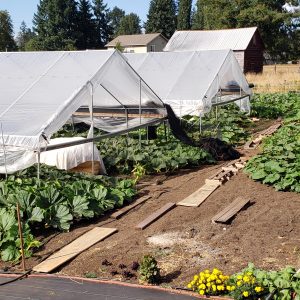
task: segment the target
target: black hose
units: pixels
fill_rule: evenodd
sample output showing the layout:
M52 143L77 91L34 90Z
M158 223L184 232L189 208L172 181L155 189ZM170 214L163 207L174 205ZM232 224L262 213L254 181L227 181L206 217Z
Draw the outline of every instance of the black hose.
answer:
M14 282L20 280L25 277L30 273L31 273L32 270L31 269L27 271L19 276L16 277L8 281L1 283L0 282L0 286L3 286Z

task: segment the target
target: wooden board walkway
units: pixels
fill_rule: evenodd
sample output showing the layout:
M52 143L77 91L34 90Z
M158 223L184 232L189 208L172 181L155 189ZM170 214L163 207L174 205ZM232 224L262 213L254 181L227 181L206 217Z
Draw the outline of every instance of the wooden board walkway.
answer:
M65 263L92 246L102 240L116 232L117 232L117 228L108 228L96 227L82 235L72 242L60 250L49 257L44 261L38 265L33 268L33 271L38 272L44 273L48 273Z
M177 205L182 206L197 207L205 201L221 184L218 180L207 180L205 184L199 189L189 196L183 200L177 203Z
M260 134L254 139L249 141L244 145L244 149L256 149L260 144L265 137L268 136L272 135L275 132L282 126L282 123L280 122L271 126L265 130L260 132Z
M228 206L215 216L213 217L212 222L219 223L226 223L243 208L246 204L250 203L250 201L251 200L240 197L238 197Z
M138 199L133 203L123 208L116 211L117 212L112 213L110 217L115 219L119 219L120 218L124 215L126 214L131 210L145 202L151 198L151 196L147 196L149 195L145 196L144 196Z
M141 229L143 229L147 227L158 219L176 206L176 204L172 202L169 202L158 210L156 211L141 222L137 225L136 224L136 228Z

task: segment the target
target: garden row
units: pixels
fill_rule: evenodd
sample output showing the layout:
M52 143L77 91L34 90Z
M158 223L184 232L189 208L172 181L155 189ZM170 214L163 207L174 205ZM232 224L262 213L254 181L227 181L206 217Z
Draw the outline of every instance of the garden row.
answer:
M265 184L274 186L276 190L291 191L300 193L300 94L288 94L288 97L276 96L264 99L261 97L257 103L255 114L271 117L276 117L280 116L284 118L283 126L272 136L265 139L261 153L250 160L245 168L245 172L249 174L252 179L260 181Z
M229 296L236 300L251 299L251 300L260 299L289 300L293 299L298 300L300 299L300 273L291 267L287 267L279 271L267 271L255 268L253 264L249 264L247 268L238 273L231 275L232 276L224 275L219 269L206 270L195 275L191 282L187 286L188 288L201 295L210 296Z

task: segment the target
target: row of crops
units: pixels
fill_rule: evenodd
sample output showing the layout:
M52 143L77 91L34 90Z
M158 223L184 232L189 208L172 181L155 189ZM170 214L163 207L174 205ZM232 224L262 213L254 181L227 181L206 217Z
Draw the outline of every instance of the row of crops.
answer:
M268 95L260 96L254 106L254 113L258 116L271 118L280 116L284 118L284 124L275 134L264 141L262 152L249 161L244 171L249 174L252 179L260 181L265 184L274 186L276 190L287 191L292 191L300 193L300 94L288 94L287 96L281 95Z
M154 140L146 140L146 131L141 131L142 141L139 141L139 134L135 133L99 142L97 146L101 153L109 175L115 177L103 176L90 176L70 173L47 167L42 167L40 181L36 176L36 167L32 167L0 181L0 245L1 259L5 261L18 260L20 256L20 243L16 219L16 203L19 203L22 216L26 255L30 256L34 248L40 246L40 242L36 241L33 232L42 232L46 229L69 230L74 223L84 219L96 218L131 201L136 194L135 183L145 174L156 174L162 172L173 172L179 169L195 167L205 164L215 163L214 157L204 149L185 145L177 140L169 133L165 134L163 127L157 130L158 138ZM299 96L292 94L283 95L262 95L257 97L253 104L253 115L262 118L274 118L280 116L286 117L290 115L290 119L286 121L286 125L272 138L266 141L264 152L248 164L247 170L255 180L260 180L266 183L275 185L278 189L299 191L299 118L296 113L299 108ZM218 116L213 112L202 120L203 133L199 134L199 119L195 117L186 118L183 123L191 138L197 141L208 136L218 137L227 142L235 145L243 143L250 137L250 132L254 125L249 116L242 113L234 106L230 105L218 109ZM74 129L66 127L55 136L87 136L87 129L79 126ZM276 155L272 152L276 148ZM117 179L122 174L122 179Z

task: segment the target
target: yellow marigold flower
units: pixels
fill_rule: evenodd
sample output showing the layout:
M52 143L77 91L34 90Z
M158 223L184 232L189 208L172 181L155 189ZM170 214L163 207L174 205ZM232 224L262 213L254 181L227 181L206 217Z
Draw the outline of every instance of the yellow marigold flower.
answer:
M204 284L202 284L198 287L201 289L205 289L206 287L206 285Z
M222 286L221 285L217 285L217 290L220 291L222 290Z
M191 283L190 282L187 286L187 288L191 289L192 287Z
M216 291L217 288L216 285L212 285L212 290L215 291Z
M225 277L221 274L220 276L219 274L219 279L223 280L224 278Z
M237 278L238 280L242 280L243 278L243 276L242 275L238 275Z
M216 268L214 268L212 272L213 274L217 275L221 272Z
M194 278L195 281L199 278L198 275L195 275Z
M207 282L210 282L211 280L211 278L209 276L207 279Z
M199 274L201 277L204 276L204 272L200 272Z
M249 276L253 275L253 273L249 271L250 272L248 272L245 274Z
M233 291L237 288L235 286L231 286L231 290Z
M204 272L205 274L209 274L210 272L207 268Z
M244 297L248 297L249 296L249 292L248 291L244 291L243 294Z
M250 278L248 276L244 276L243 279L243 281L247 283L250 282Z
M206 286L209 287L211 286L211 283L209 282L207 282Z
M242 281L237 281L237 286L241 286L242 285Z
M221 284L222 282L222 281L218 279L219 280L216 280L217 285L218 284Z
M255 287L255 291L258 293L262 291L263 290L262 287Z
M199 293L200 295L204 295L205 293L205 291L204 290L200 290Z
M231 291L231 286L227 285L229 286L226 286L226 289L229 291Z

